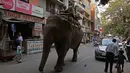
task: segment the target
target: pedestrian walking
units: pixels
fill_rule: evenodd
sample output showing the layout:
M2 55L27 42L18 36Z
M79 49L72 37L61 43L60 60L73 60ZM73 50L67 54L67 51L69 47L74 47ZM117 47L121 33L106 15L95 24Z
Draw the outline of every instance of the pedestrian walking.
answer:
M127 40L126 47L126 52L129 63L130 61L130 36Z
M121 68L121 72L125 71L124 70L124 60L128 61L127 60L126 57L122 54L124 54L124 51L123 50L119 50L119 55L117 56L118 58L117 63L115 67L115 68L119 68L120 67Z
M22 49L19 43L17 47L16 56L15 55L14 60L16 60L16 62L21 63L22 57Z
M118 46L116 42L116 39L114 39L113 38L112 43L109 44L106 49L106 58L105 67L104 71L107 72L108 70L108 66L110 63L110 73L112 73L113 64L114 60L114 56L118 54Z

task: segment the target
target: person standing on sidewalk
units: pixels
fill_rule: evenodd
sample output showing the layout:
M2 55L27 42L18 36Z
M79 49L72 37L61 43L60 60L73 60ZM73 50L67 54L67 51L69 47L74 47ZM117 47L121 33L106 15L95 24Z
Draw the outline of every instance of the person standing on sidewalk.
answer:
M114 60L114 56L118 54L118 46L116 42L116 39L114 39L113 38L112 43L109 44L106 49L106 58L105 67L104 71L107 72L108 68L109 63L110 65L110 73L112 73L113 64Z
M14 60L16 60L17 63L21 63L22 55L22 49L20 43L19 43L17 47L16 56L15 55Z
M130 61L130 36L127 40L126 47L126 52L129 63Z

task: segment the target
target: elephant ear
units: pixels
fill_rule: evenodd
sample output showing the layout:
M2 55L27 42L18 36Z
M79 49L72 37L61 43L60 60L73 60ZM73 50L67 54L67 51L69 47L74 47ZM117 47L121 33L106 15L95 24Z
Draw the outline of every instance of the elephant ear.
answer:
M97 1L95 2L100 1L99 4L104 5L105 5L110 1L108 0L94 0Z

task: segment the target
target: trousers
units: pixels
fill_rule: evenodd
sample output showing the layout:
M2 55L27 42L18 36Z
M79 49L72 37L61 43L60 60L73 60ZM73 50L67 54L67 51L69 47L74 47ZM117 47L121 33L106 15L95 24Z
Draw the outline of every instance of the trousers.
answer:
M127 57L130 63L130 47L127 47L126 50Z
M112 73L113 64L114 60L114 54L110 52L106 52L106 57L105 66L105 70L103 71L107 72L108 71L108 67L110 63L110 73Z

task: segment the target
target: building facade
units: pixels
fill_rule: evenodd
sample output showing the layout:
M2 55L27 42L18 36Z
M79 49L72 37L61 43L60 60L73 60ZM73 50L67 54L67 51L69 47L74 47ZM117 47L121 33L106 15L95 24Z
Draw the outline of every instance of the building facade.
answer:
M1 29L0 30L0 57L3 56L7 56L7 52L9 56L10 55L14 55L11 53L14 53L14 49L13 51L11 46L13 46L15 45L9 43L13 43L11 42L15 41L16 37L20 31L23 37L24 43L23 45L25 49L25 53L27 54L31 53L40 52L42 51L43 43L42 39L44 32L43 34L42 26L43 28L45 23L46 25L46 18L50 15L54 13L59 13L60 10L68 8L71 3L74 3L78 8L78 13L82 19L80 20L79 21L82 26L82 30L84 31L85 35L84 39L86 39L86 33L91 29L88 27L91 27L90 23L91 18L90 7L90 0L8 0L10 1L4 0L0 0L0 28L3 28ZM12 50L9 52L5 51L7 50ZM14 47L13 48L15 49Z
M100 29L101 25L100 20L98 16L98 12L99 14L98 9L96 6L95 11L95 28L94 26L95 30L100 31Z
M92 31L96 31L94 30L99 31L100 29L101 23L100 22L100 18L98 16L99 12L98 9L98 5L94 0L91 4L91 18L93 22L92 25Z
M91 26L91 30L93 33L95 29L93 28L95 28L94 24L95 24L94 20L95 22L95 4L93 3L91 3L91 19L92 21Z

